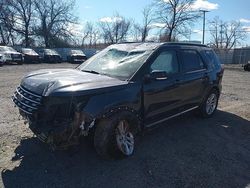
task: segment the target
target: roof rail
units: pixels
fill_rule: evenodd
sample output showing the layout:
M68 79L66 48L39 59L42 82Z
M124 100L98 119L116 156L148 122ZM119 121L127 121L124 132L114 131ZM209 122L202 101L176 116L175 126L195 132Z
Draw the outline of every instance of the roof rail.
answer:
M183 42L167 42L162 45L182 45L193 46L208 47L207 45L197 43Z

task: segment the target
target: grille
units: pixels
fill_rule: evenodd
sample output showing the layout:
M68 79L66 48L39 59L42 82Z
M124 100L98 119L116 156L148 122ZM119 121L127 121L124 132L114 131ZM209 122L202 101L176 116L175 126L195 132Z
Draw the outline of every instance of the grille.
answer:
M20 54L11 54L12 59L20 59L21 60L22 59L22 55Z
M34 113L41 105L42 100L42 96L40 96L29 91L28 91L21 86L17 88L12 98L13 102L18 106L20 110L30 115Z

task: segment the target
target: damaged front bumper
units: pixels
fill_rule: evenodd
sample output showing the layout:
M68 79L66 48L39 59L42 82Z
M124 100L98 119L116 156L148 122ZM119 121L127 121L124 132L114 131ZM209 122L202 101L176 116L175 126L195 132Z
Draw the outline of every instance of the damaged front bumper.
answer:
M65 149L70 146L78 144L79 138L81 136L88 136L90 128L94 126L96 120L86 113L81 111L83 104L82 102L79 108L74 108L78 105L72 103L72 98L60 99L56 98L48 99L36 94L20 86L17 89L12 98L12 99L15 104L19 109L20 115L24 118L25 122L29 124L29 127L39 140L50 145L54 149Z
M89 130L94 127L95 121L96 120L89 117L91 116L87 116L85 113L81 112L75 112L74 118L73 121L69 122L59 122L52 124L54 125L41 126L29 120L27 121L29 125L29 127L39 140L47 144L51 147L52 150L64 150L70 147L71 146L80 144L79 143L79 138L82 136L88 136L89 134Z

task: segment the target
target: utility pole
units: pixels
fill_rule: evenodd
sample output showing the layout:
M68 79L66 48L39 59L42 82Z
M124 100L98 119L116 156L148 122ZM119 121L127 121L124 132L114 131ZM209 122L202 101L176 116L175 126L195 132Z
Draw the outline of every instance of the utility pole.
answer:
M220 40L221 50L222 48L222 39L223 37L222 36L223 32L222 27L223 29L223 24L221 22L220 29L220 34L221 42Z
M210 12L206 10L200 10L200 12L203 12L203 33L202 44L204 44L205 36L205 16L207 12Z

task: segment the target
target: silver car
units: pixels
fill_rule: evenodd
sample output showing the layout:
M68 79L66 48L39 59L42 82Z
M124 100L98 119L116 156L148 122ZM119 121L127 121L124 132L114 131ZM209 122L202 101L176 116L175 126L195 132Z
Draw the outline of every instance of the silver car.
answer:
M0 46L0 56L2 56L1 60L0 60L3 64L5 63L14 62L18 64L22 64L23 62L23 58L22 54L18 52L12 48L7 46Z

